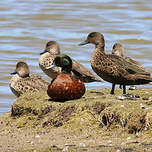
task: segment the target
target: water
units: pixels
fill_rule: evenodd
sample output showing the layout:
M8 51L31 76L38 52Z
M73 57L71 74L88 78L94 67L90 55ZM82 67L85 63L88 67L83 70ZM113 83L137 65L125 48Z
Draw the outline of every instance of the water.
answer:
M115 42L121 42L125 48L126 52L126 56L130 56L143 64L143 65L148 71L152 72L151 68L152 62L151 44L152 30L152 6L149 0L140 1L136 0L132 1L128 0L121 1L113 0L90 0L86 1L76 0L52 0L54 1L46 0L7 0L3 1L0 1L0 70L0 114L9 110L11 106L12 102L14 102L16 98L10 90L9 87L10 73L14 71L16 63L21 60L26 61L29 65L32 72L40 74L45 79L51 81L48 77L44 75L38 65L39 53L43 51L47 41L52 40L56 40L61 46L62 52L69 54L73 58L80 62L91 70L90 61L92 52L94 48L93 44L81 47L77 45L85 39L88 33L95 31L101 32L105 36L106 44L106 49L110 50ZM101 88L106 87L110 88L111 84L106 82L102 83L93 83L87 84L87 88ZM109 54L111 51L107 51Z

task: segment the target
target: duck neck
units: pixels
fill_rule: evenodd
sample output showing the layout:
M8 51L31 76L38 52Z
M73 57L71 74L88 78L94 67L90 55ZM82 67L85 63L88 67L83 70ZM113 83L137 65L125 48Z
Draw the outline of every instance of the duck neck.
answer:
M23 76L22 77L22 78L31 77L29 76L31 75L27 74Z
M100 52L104 53L104 48L105 46L103 44L97 43L95 46L96 49L100 50Z
M71 74L72 68L73 67L62 67L62 73L67 74Z

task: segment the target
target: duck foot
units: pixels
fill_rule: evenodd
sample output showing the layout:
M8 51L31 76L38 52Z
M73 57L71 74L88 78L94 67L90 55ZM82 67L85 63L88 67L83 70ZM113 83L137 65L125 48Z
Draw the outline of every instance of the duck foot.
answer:
M137 87L133 85L129 87L129 90L135 90L136 88Z
M117 99L122 100L136 100L136 97L132 94L123 94L122 96L118 96Z
M114 95L114 92L110 92L111 95Z

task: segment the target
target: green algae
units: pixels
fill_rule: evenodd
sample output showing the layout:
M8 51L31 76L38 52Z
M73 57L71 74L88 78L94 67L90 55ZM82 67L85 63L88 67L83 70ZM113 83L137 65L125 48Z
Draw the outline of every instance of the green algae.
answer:
M55 102L49 99L49 98L45 92L26 93L19 97L12 105L9 117L6 118L7 125L9 125L23 130L29 128L33 130L37 133L42 133L43 128L47 132L51 132L51 128L59 128L67 130L69 134L72 134L76 136L80 136L81 134L86 135L89 139L93 139L100 135L104 137L110 137L112 136L121 138L122 142L125 141L130 136L132 140L136 140L138 134L143 140L140 146L135 145L138 143L133 143L123 146L117 147L116 145L112 147L108 146L108 143L105 147L101 145L97 145L90 147L89 146L84 148L77 146L79 145L69 146L68 151L85 151L87 148L91 151L97 150L98 151L102 150L105 151L116 151L116 149L120 149L120 151L143 151L142 148L148 147L152 142L151 140L144 140L147 139L151 139L152 135L152 91L146 88L142 89L141 88L133 91L128 90L127 92L134 95L134 98L121 100L117 96L121 96L122 90L118 89L115 95L109 95L109 89L94 90L90 90L86 91L85 95L80 99L63 102ZM54 146L50 147L49 146L42 149L36 149L37 152L41 152L62 151L64 147L58 147ZM18 151L16 152L35 152L35 149L30 149L32 150Z
M120 100L116 98L120 95L122 90L117 90L115 95L110 95L108 89L102 89L100 90L88 90L84 96L80 99L63 102L57 102L51 101L45 92L25 93L20 97L12 104L11 115L7 120L7 123L12 125L15 124L19 128L46 128L48 129L54 127L60 127L67 128L72 131L83 130L98 130L104 127L108 129L122 129L130 133L136 133L142 131L146 129L150 129L152 125L152 112L151 114L152 105L151 103L152 101L150 97L152 96L150 89L138 89L134 91L127 91L139 97L129 100ZM146 97L147 101L142 99Z

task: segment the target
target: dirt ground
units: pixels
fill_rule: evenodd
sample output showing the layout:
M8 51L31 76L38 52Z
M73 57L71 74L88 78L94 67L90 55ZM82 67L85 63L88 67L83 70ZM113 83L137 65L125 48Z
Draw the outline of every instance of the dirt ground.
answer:
M50 128L46 126L44 127L35 126L30 128L31 127L19 127L17 124L19 120L18 117L12 124L6 120L11 116L11 111L0 116L0 152L67 152L65 151L74 152L79 152L83 151L94 152L136 152L148 152L152 151L152 134L151 129L147 129L133 133L128 133L125 128L116 127L119 124L115 124L115 127L99 126L102 124L99 124L96 130L91 127L96 127L97 125L92 124L87 126L87 128L79 127L75 128L65 127L61 125L56 125ZM82 119L83 119L83 111L79 114L82 115ZM73 117L69 119L72 123ZM85 123L85 120L81 120ZM147 103L151 103L150 101ZM83 122L82 125L83 127Z
M79 131L78 133L73 132L63 128L54 128L50 130L52 131L46 132L48 131L44 129L40 132L32 129L18 129L10 126L6 126L8 125L4 123L5 118L10 114L8 113L2 116L1 115L0 124L0 151L3 152L10 152L31 151L35 152L44 151L98 151L96 152L103 151L114 151L118 152L122 151L126 152L137 151L152 151L152 139L142 135L140 133L135 135L127 134L126 134L121 131L116 131L111 132L104 129L97 135L97 134L94 135L93 131L87 131L83 132Z

